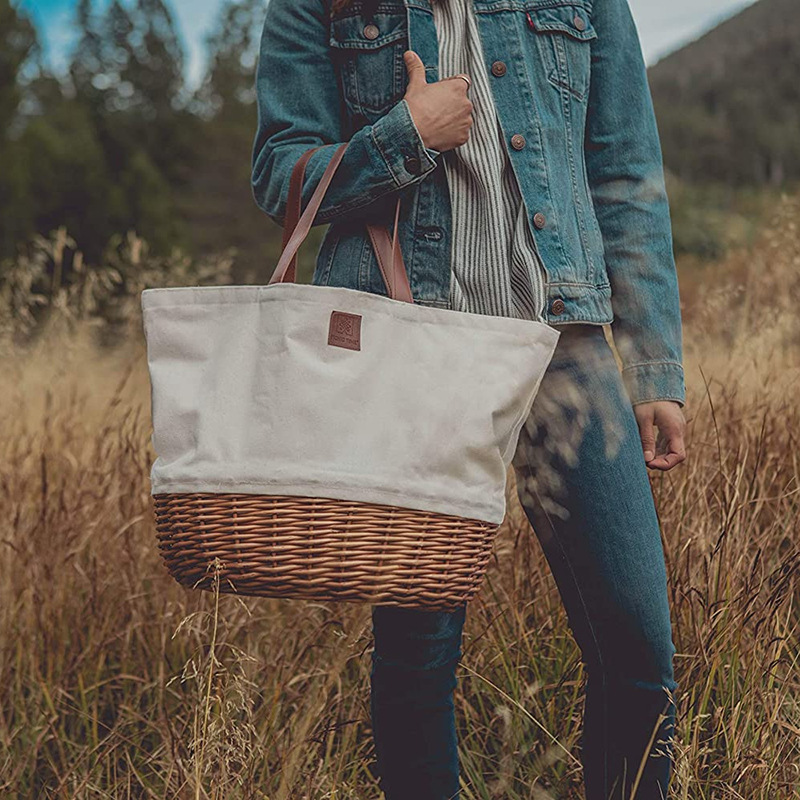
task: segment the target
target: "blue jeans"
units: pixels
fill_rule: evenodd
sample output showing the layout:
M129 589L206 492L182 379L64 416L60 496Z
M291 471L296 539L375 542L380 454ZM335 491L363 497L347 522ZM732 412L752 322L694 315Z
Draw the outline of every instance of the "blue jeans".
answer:
M587 800L627 800L646 749L649 754L635 794L636 800L660 800L668 795L675 714L672 637L665 565L658 521L634 415L611 350L599 325L568 325L564 329L521 436L513 461L520 501L546 555L584 662L587 679L580 757L583 764ZM459 800L459 770L453 700L466 604L449 613L385 606L372 606L374 643L371 677L371 710L379 780L387 800Z

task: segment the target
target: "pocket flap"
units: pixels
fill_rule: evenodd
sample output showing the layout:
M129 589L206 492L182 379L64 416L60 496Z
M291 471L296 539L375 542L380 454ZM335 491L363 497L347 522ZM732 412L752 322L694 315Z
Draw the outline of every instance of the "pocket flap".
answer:
M386 14L376 13L372 21L366 21L359 15L338 18L331 20L329 43L331 47L336 48L364 50L373 50L378 49L398 40L403 39L406 35L405 14ZM374 31L377 27L377 35L370 38L369 33Z
M597 34L592 25L591 19L585 7L578 4L573 5L561 5L553 7L543 7L539 5L530 5L526 9L536 31L544 33L563 33L581 41L587 41L597 38Z

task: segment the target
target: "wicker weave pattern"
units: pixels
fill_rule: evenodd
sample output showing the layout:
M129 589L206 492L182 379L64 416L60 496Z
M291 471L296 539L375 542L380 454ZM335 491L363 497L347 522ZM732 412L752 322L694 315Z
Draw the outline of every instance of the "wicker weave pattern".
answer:
M364 602L434 610L450 610L475 596L484 577L498 526L487 522L390 506L323 498L242 494L185 493L153 495L160 550L171 575L183 585L207 589L214 583L210 568L220 559L220 591L257 596Z

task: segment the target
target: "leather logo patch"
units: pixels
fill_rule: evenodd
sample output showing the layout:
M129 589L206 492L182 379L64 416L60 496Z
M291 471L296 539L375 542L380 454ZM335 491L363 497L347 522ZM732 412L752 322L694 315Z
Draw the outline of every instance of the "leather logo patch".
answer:
M353 314L339 311L331 311L328 339L328 344L354 350L360 350L362 315Z

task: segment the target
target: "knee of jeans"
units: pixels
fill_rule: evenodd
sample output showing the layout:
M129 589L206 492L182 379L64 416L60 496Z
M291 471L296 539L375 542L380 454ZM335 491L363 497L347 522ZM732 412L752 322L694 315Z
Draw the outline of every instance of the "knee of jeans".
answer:
M637 647L632 647L610 659L604 665L605 676L612 681L633 685L641 689L661 690L666 689L673 691L678 688L674 675L673 659L676 649L670 634L656 639L645 640Z
M459 660L462 654L461 645L465 610L464 605L453 612L437 612L376 605L373 609L373 632L375 644L372 656L373 664L380 663L408 669L431 670L450 665Z
M674 657L676 650L671 634L671 630L667 630L658 638L650 642L650 668L646 671L650 674L642 677L642 681L660 685L670 689L676 688L674 677Z

